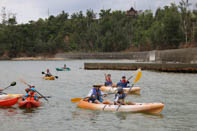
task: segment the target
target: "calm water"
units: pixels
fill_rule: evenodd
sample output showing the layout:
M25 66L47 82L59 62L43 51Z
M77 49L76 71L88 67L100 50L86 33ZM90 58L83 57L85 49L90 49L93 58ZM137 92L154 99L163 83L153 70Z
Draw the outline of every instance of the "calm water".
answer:
M136 85L137 86L141 87L141 95L131 95L126 98L135 102L162 102L166 105L160 115L155 115L139 113L123 113L107 112L87 110L77 108L75 103L70 102L70 98L80 97L84 97L91 88L91 85L104 82L104 73L111 73L113 82L119 81L122 75L129 77L134 71L122 71L100 70L83 70L83 62L104 62L97 60L71 60L67 61L0 61L0 87L3 88L9 85L12 81L16 81L17 85L6 90L7 93L24 93L25 85L18 80L23 79L28 83L36 86L37 90L41 93L48 96L52 96L47 103L43 98L42 100L43 106L33 110L23 110L18 108L17 105L11 108L4 109L0 108L0 131L23 131L27 130L32 131L75 131L79 130L88 131L120 131L118 130L127 131L169 131L173 130L177 131L182 130L184 131L197 130L197 74L166 73L147 71L142 71L142 76ZM59 79L52 81L48 81L41 79L42 76L41 72L46 70L44 69L49 68L53 74L59 76ZM59 72L55 71L55 67L61 67L66 63L71 69L71 71L65 72ZM113 95L108 97L109 99L113 99ZM108 62L114 62L112 61L105 61ZM117 62L123 62L121 61L114 61Z

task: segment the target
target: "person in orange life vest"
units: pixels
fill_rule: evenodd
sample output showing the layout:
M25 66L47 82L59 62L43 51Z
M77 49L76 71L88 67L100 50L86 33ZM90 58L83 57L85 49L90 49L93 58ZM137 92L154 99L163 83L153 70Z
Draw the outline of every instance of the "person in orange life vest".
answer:
M107 74L107 76L105 73L105 84L103 85L108 86L112 86L111 74Z
M38 97L36 93L35 86L30 86L30 88L27 88L25 89L26 93L25 97L26 99L34 100L38 100ZM32 99L32 98L33 98L34 99Z
M47 74L46 72L45 77L51 77L52 75L49 70L48 68L47 70Z
M100 89L101 85L93 85L93 87L90 91L86 98L83 100L90 102L98 104L101 103L106 104L110 104L112 103L106 100L103 100L102 96L106 97L108 95L103 93L103 91L102 93Z
M121 78L120 82L117 83L118 88L119 87L126 88L128 83L129 83L128 79L127 81L125 76L122 76L122 80Z
M30 88L35 88L35 86L33 86L29 85L29 88L25 88L26 96L25 94L22 98L24 101L25 99L28 94L28 92L32 89Z

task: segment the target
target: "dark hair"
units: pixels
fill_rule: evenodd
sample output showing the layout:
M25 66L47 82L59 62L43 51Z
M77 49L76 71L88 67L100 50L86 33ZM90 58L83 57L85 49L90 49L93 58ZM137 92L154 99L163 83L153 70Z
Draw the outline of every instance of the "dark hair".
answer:
M127 78L124 76L122 76L122 78Z
M117 93L122 93L123 92L123 88L122 87L118 87L117 91L119 92Z

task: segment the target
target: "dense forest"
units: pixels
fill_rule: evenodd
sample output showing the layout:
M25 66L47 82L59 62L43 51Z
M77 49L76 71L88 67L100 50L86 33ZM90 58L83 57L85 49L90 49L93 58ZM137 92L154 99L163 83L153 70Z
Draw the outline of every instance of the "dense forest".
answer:
M0 56L16 57L27 56L48 55L52 55L58 52L109 52L132 51L136 51L171 49L195 46L197 46L197 3L194 9L190 9L191 5L188 0L181 0L178 6L172 3L170 6L166 6L162 8L158 8L154 13L150 10L140 11L136 11L132 8L127 11L111 11L111 9L101 10L98 14L91 10L87 10L85 14L81 11L70 15L62 11L58 16L52 16L52 15L45 19L40 19L36 21L30 21L25 24L17 24L17 17L13 14L8 16L5 12L6 8L4 6L1 11L2 17L2 21L0 24Z

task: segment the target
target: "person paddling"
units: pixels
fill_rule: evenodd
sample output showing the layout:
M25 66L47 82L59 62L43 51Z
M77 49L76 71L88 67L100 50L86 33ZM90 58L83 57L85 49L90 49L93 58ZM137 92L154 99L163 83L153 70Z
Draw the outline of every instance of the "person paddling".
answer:
M65 63L63 68L62 66L62 69L67 69L66 65Z
M29 93L27 92L31 91L31 89L35 90L35 86L28 85L29 87L30 88L25 88L26 93Z
M131 102L125 102L125 98L127 94L125 93L124 92L123 88L122 87L118 87L117 92L115 95L114 104L115 105L135 105L135 103Z
M107 76L105 73L105 81L104 85L107 86L112 86L111 74L107 74Z
M100 103L107 104L111 104L109 101L105 100L103 100L102 96L106 97L107 95L102 92L101 91L100 89L101 85L93 85L93 87L90 91L86 98L83 100L90 102L98 104Z
M28 86L30 87L25 89L26 93L25 98L24 96L23 100L27 99L25 100L38 100L38 98L35 88L35 86Z
M45 77L51 77L52 75L49 70L48 68L47 70L47 74L46 72Z
M121 78L120 82L117 83L118 88L119 87L126 88L128 83L130 83L128 80L127 81L125 76L122 76L122 80Z

